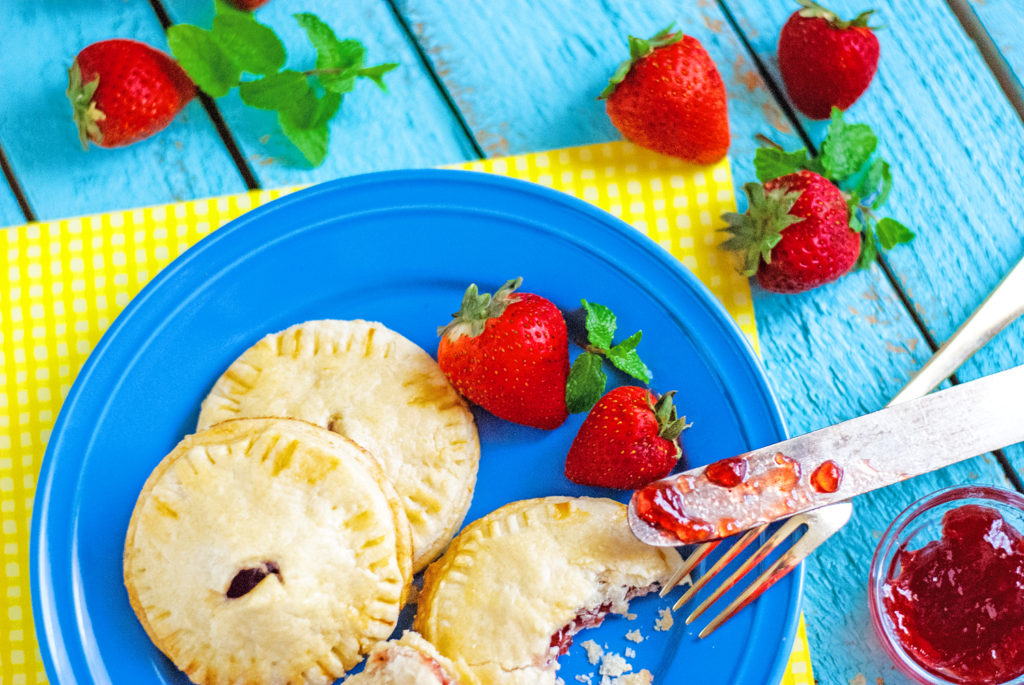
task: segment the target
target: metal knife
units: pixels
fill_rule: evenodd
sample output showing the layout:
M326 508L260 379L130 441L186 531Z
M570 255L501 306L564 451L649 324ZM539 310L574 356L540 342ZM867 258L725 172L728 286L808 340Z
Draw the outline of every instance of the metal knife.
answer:
M1024 440L1024 364L1013 368L813 432L656 481L633 493L627 514L632 531L643 542L658 546L679 546L727 536L769 522L846 499Z

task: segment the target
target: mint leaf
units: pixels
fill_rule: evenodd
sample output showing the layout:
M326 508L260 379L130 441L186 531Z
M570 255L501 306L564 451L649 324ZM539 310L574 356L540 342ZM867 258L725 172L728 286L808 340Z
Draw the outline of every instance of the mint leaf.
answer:
M230 15L247 17L254 20L254 17L252 13L238 8L225 0L214 0L214 8L215 16L225 16Z
M827 177L835 181L840 182L860 170L869 159L877 147L877 139L870 127L865 124L846 124L842 117L842 111L834 107L832 111L832 117L826 138L822 144L820 158Z
M636 348L642 337L643 332L639 331L609 350L607 354L608 359L616 368L645 383L649 383L651 379L651 373L649 369L636 352Z
M167 31L168 42L172 55L195 83L199 89L212 97L220 97L227 94L239 81L241 72L210 32L196 26L187 24L180 24L169 27Z
M313 90L311 88L291 107L279 110L278 120L285 135L299 150L311 165L318 166L326 159L329 142L328 122L337 112L341 102L341 96L334 93L327 93L321 98L317 98Z
M314 114L313 121L314 126L326 125L335 115L338 111L342 100L342 96L336 93L328 92L318 101Z
M383 75L398 67L399 63L385 63L361 69L357 72L357 76L371 79L383 92L388 92L387 87L383 80Z
M573 363L567 380L566 391L566 406L569 413L579 413L588 411L599 400L603 393L608 379L602 368L602 360L600 356L589 352L582 352Z
M231 13L214 16L212 35L227 55L241 71L262 75L276 73L285 65L286 53L283 43L272 29L257 22L253 16L247 13Z
M329 132L326 122L316 126L297 126L286 113L281 112L278 117L281 128L286 137L295 145L312 166L319 166L326 157L329 140Z
M583 298L582 304L587 313L585 324L588 334L589 343L600 350L606 351L611 347L613 336L617 326L617 320L615 314L607 307L603 305L589 302Z
M890 193L892 187L893 181L889 164L881 160L876 160L881 163L881 189L871 205L871 209L877 209L884 205Z
M868 268L874 261L877 255L877 247L874 236L874 231L870 229L870 224L862 233L862 239L861 250L854 268L860 270Z
M333 30L317 16L311 13L298 13L293 16L304 31L317 53L316 69L357 69L363 65L365 49L359 40L350 40L340 41L336 36Z
M879 243L884 250L888 250L900 244L904 244L910 242L916 235L907 227L901 223L891 218L882 218L877 224L876 229Z
M316 97L306 76L299 72L290 70L286 70L279 73L270 75L255 81L244 82L239 85L239 94L244 104L261 109L278 111L291 109L297 101L311 104L310 96Z
M759 181L764 182L807 168L808 156L805 148L790 152L767 147L762 147L755 152L754 163L755 172Z

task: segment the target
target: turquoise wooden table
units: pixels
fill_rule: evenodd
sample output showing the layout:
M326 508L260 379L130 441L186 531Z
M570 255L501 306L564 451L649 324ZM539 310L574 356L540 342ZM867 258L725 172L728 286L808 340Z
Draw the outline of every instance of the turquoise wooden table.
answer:
M209 21L208 0L132 0L86 3L69 0L3 0L0 11L6 44L0 54L0 156L6 181L0 188L0 226L272 187L312 183L373 170L418 167L619 139L595 96L625 53L625 34L650 35L671 22L704 43L726 81L733 141L730 153L736 184L753 179L754 135L764 133L789 148L820 143L824 125L796 116L782 94L774 55L778 32L795 5L789 0L475 0L274 0L257 15L281 32L295 60L310 56L290 14L315 11L342 34L365 41L371 61L399 61L386 96L364 83L332 124L330 152L323 166L310 170L284 142L271 114L248 109L233 95L212 103L194 100L164 133L125 149L81 151L64 94L65 70L81 47L108 37L132 37L164 49L167 23ZM888 400L1024 254L1024 135L1021 76L1024 72L1024 6L1013 0L893 0L879 4L881 60L873 85L847 116L874 126L897 180L890 201L890 213L918 232L912 247L897 249L868 269L801 296L753 292L764 360L791 432L801 433L878 409ZM1024 449L1018 445L861 498L853 521L807 563L805 611L816 678L822 683L902 683L869 629L865 585L870 556L889 521L916 497L949 484L983 483L1021 489ZM1024 362L1024 321L1006 330L959 371L961 381ZM835 9L851 16L873 4L867 0L831 0Z

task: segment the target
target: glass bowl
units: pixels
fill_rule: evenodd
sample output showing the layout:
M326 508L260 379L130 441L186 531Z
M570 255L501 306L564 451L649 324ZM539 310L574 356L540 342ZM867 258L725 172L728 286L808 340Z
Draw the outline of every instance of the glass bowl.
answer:
M886 531L877 548L871 564L868 593L871 617L875 631L888 655L901 671L918 682L930 685L976 683L990 683L994 685L1024 685L1024 673L1009 680L988 681L975 678L969 679L932 669L914 656L901 639L896 626L885 605L887 584L902 573L901 553L917 551L929 543L940 540L943 533L943 518L946 513L967 505L976 505L996 510L1010 526L1024 535L1024 496L1016 492L988 486L956 486L935 492L916 501L899 514Z

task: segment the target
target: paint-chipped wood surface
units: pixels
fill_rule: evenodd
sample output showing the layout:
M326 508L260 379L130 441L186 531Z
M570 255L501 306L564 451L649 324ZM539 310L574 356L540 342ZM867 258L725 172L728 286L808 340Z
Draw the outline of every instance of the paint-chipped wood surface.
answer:
M737 186L753 178L752 157L759 132L788 147L821 142L825 126L794 114L784 101L774 56L779 29L795 6L788 0L747 1L521 0L354 0L274 0L257 16L280 31L295 63L312 58L291 14L315 10L342 36L364 40L371 62L398 61L403 65L388 76L388 95L364 82L347 97L333 126L330 153L323 167L310 170L284 143L271 115L247 109L233 95L215 102L227 126L222 133L197 100L162 134L126 149L81 151L65 97L66 69L79 49L102 38L127 37L166 47L159 16L147 0L91 3L0 1L0 19L8 37L0 57L0 143L9 163L13 185L0 190L0 225L22 223L29 216L51 218L241 191L249 181L265 187L310 183L378 169L433 166L481 156L494 156L618 139L596 96L626 51L626 34L649 36L672 21L706 45L728 88L734 176ZM847 117L873 125L897 177L888 210L919 233L913 247L896 250L880 265L801 296L780 296L754 289L763 358L791 432L801 433L880 408L1024 253L1024 125L969 35L945 2L832 0L847 15L878 3L882 59L876 81ZM869 628L865 591L869 557L888 522L917 496L946 485L967 482L1009 485L1006 474L1024 466L1024 449L976 459L857 500L854 521L808 562L805 610L816 675L821 683L905 682L885 659ZM1015 75L1024 69L1024 8L1007 0L973 0L968 3ZM963 380L1024 362L1023 321L1000 336L961 370ZM209 22L210 0L165 0L160 6L173 21ZM245 166L236 166L224 138L236 143Z

